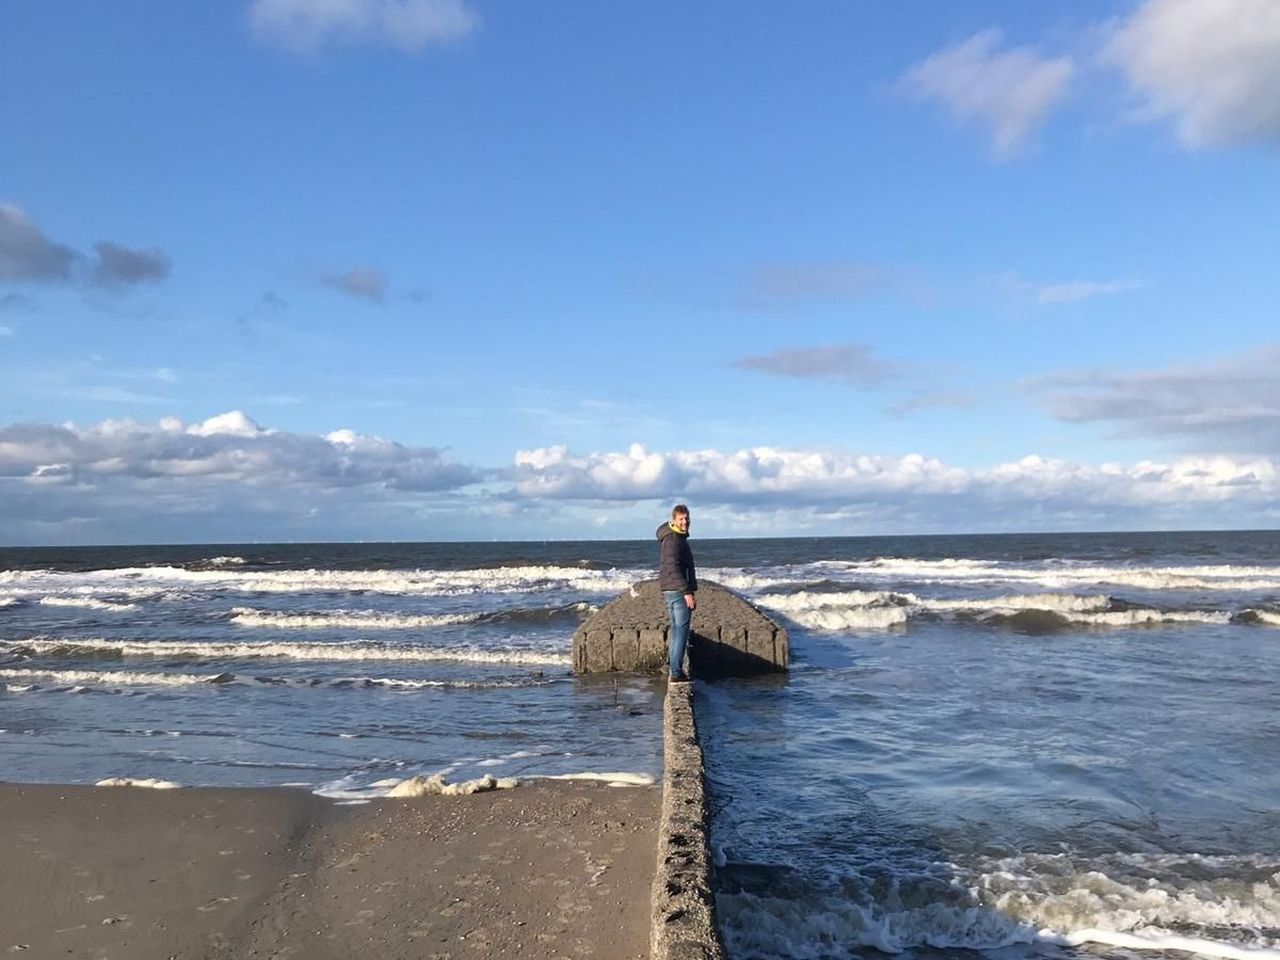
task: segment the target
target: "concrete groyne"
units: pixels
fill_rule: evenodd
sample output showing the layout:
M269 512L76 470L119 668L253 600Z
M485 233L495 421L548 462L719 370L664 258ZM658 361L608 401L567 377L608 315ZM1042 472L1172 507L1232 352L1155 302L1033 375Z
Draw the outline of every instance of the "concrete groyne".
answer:
M664 769L663 794L656 867L652 890L652 920L650 952L651 960L724 960L725 954L716 917L703 760L694 713L694 684L688 683L668 685L664 713Z
M783 671L789 668L790 649L788 632L739 595L718 584L703 581L697 594L697 608L693 615L688 655L693 675L700 677L738 676ZM623 671L651 672L662 669L667 661L669 617L655 579L638 584L596 612L580 626L573 636L573 668L576 673Z

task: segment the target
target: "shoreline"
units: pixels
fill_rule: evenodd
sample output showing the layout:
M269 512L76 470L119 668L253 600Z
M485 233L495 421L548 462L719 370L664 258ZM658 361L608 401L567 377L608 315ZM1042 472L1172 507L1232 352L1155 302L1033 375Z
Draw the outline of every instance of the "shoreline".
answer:
M29 957L137 957L224 958L288 956L343 959L374 948L382 958L477 956L640 958L649 955L650 894L662 796L660 787L617 789L595 781L531 780L514 789L459 796L380 799L350 806L295 787L187 787L175 789L0 782L0 846L13 852L11 866L0 874L0 948Z

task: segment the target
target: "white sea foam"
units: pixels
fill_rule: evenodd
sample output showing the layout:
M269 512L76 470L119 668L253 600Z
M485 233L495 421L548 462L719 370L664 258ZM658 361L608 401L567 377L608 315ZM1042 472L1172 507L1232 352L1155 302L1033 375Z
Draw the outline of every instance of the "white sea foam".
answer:
M894 603L903 604L917 602L917 598L909 594L903 595L885 591L852 590L837 592L815 592L801 590L791 594L773 593L756 597L754 601L761 606L787 613L795 611L809 611L833 607L864 607Z
M180 788L180 784L170 781L148 778L140 778L120 777L118 778L110 778L99 781L94 785L101 787L128 787L158 789L175 789Z
M1095 626L1123 627L1165 623L1191 623L1224 624L1230 622L1232 614L1225 611L1166 611L1151 609L1128 609L1130 610L1072 613L1059 614L1070 622Z
M802 626L813 629L831 631L869 629L886 629L901 626L907 622L909 614L907 608L896 606L884 607L854 607L850 608L826 607L790 612L789 618Z
M913 598L913 604L927 610L942 612L1001 612L1027 610L1041 610L1066 613L1104 611L1111 605L1112 601L1108 595L1084 595L1053 593L1006 595L985 599L925 599Z
M245 558L237 556L217 556L201 562L215 567L238 566L245 564L246 562Z
M477 593L521 593L562 589L576 592L619 593L635 579L651 575L646 571L606 570L602 571L554 565L530 565L526 566L451 570L414 569L342 570L316 569L271 571L207 570L168 566L136 567L81 572L31 571L0 571L0 584L9 589L39 589L48 592L63 592L69 589L120 593L122 587L172 588L179 585L242 593L346 593L356 591L392 595L456 596Z
M1184 949L1215 956L1280 956L1280 941L1263 936L1257 931L1280 929L1280 860L1255 856L1235 857L1123 854L1078 863L1061 854L1026 854L984 863L975 885L985 902L1017 921L1043 929L1045 937L1061 936L1066 943L1092 941L1146 949ZM1224 929L1240 931L1244 943L1224 944L1217 938ZM1214 936L1187 936L1198 931L1213 932ZM1175 939L1185 946L1171 946Z
M241 676L227 672L211 674L152 673L127 671L51 670L25 668L0 668L0 679L7 678L40 681L62 688L73 685L72 693L96 687L229 685L349 688L379 688L395 690L477 690L519 688L548 685L560 682L568 678L546 678L539 676L477 680L450 680L361 676L329 677L281 677ZM41 685L35 683L18 688L6 685L12 692L25 692Z
M1038 942L1072 946L1092 942L1145 950L1179 949L1214 957L1280 959L1280 942L1273 935L1280 926L1280 862L1270 858L1122 854L1077 864L1064 855L1026 855L984 862L978 874L954 864L938 864L916 877L895 876L892 903L848 896L847 889L880 889L872 878L855 872L844 880L841 893L807 890L793 898L745 891L717 897L731 953L807 958L856 956L866 946L892 953L923 947L986 950Z
M482 618L483 614L450 614L418 615L388 614L375 611L337 611L294 614L277 611L268 611L245 607L235 607L230 622L239 626L306 629L317 628L394 629L427 628L470 623Z
M88 684L124 686L142 685L157 686L185 686L215 682L226 674L208 674L148 673L128 671L52 670L24 668L0 668L0 678L41 680L58 685L81 685Z
M1235 944L1211 939L1190 937L1168 933L1141 935L1096 929L1081 929L1062 935L1046 932L1040 937L1041 941L1072 947L1090 943L1109 945L1134 950L1169 951L1174 950L1230 960L1280 960L1280 949Z
M38 604L48 606L83 608L108 611L127 611L136 609L136 604L105 601L86 596L79 597L73 596L46 596L39 599Z
M929 560L898 558L882 558L864 561L819 561L801 566L784 566L758 571L717 571L707 576L732 588L749 591L822 579L866 583L950 583L976 586L1023 585L1044 590L1070 590L1083 587L1120 586L1151 590L1263 591L1280 589L1280 566L1206 565L1184 566L1125 566L1071 562L1014 563L960 558Z
M19 602L17 598L13 597L0 597L0 608L16 605Z
M461 795L470 795L480 792L515 788L520 782L515 778L496 778L487 774L475 779L448 784L440 773L429 776L414 776L398 783L384 795L389 798L410 798L434 795L454 796Z
M395 661L416 662L453 661L493 664L527 664L553 666L569 666L572 660L567 654L515 648L488 649L471 647L427 647L412 645L389 645L374 641L352 641L328 643L241 643L162 641L150 642L80 639L37 638L23 641L0 642L0 648L15 651L26 650L38 655L193 658L217 660L267 658L319 661Z
M1280 627L1280 612L1258 609L1253 609L1245 612L1251 613L1258 623L1267 625Z

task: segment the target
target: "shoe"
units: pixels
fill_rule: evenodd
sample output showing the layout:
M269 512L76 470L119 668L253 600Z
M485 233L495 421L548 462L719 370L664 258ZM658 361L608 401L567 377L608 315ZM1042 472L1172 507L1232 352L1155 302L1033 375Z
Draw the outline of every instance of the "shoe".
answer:
M683 672L679 672L670 675L670 682L683 683L690 682L688 676Z

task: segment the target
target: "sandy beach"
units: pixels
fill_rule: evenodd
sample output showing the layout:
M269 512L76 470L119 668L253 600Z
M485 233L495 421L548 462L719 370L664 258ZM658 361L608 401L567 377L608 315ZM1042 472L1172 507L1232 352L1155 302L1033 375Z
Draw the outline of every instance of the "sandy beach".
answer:
M294 789L154 789L0 784L0 849L7 851L0 877L0 952L14 956L126 960L266 957L335 958L551 957L640 958L648 955L649 887L653 875L660 788L611 788L596 782L532 781L510 791L378 801L351 807Z

